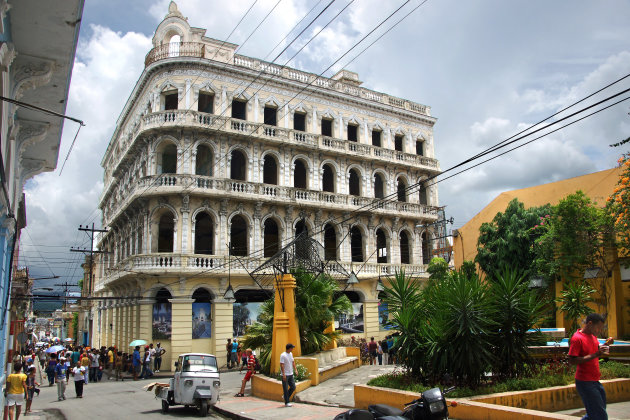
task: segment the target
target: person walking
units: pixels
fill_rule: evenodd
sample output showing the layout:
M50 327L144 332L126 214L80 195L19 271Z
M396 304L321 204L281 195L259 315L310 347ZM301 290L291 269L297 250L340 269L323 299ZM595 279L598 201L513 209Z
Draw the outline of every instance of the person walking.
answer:
M142 365L140 353L140 346L136 346L133 353L132 358L133 380L136 381L138 380L138 374L140 373L141 365Z
M66 400L65 394L66 388L68 381L69 377L68 368L67 364L65 362L65 358L62 356L61 361L56 367L55 372L58 395L58 401Z
M233 367L238 367L239 364L238 355L237 355L239 343L237 341L235 337L232 341L232 347L230 355L232 368Z
M18 420L21 413L22 406L24 402L24 398L28 391L26 383L27 377L22 371L22 364L18 362L13 365L14 373L7 376L6 385L5 391L6 395L5 400L5 404L8 408L9 420Z
M229 339L228 337L226 346L227 358L227 362L226 362L228 370L229 369L231 369L231 359L232 343L230 337Z
M86 371L85 367L81 365L81 362L77 362L75 366L72 371L73 375L76 397L81 399L83 395L83 389L85 382L85 371Z
M100 355L97 349L93 349L92 352L92 356L90 361L89 372L89 381L94 383L98 382L98 378L99 366Z
M155 349L154 368L154 372L159 373L160 371L162 360L162 356L166 353L165 349L161 347L161 343L158 342Z
M601 332L605 322L604 317L597 313L591 313L586 318L585 325L572 336L568 355L570 364L577 365L575 376L576 389L582 400L586 410L586 414L582 420L608 420L606 409L606 393L600 381L599 357L609 355L609 345L600 346L597 337Z
M40 385L36 380L36 370L35 366L32 366L27 369L27 378L26 382L27 388L27 397L25 413L26 414L31 412L31 407L33 398L35 393L39 394L39 389L36 387Z
M375 365L377 356L378 348L377 344L374 337L371 337L371 340L368 344L368 351L370 359L370 365Z
M296 388L294 377L294 373L296 370L295 362L292 353L292 351L295 346L289 342L286 346L286 351L281 354L280 358L280 362L282 377L283 396L286 407L291 407L290 399Z
M50 354L50 359L48 363L48 366L46 370L47 378L48 376L49 385L51 388L54 384L54 371L57 364L57 356L54 352Z
M377 342L377 351L378 365L382 365L383 363L383 350L380 342Z
M82 368L84 368L83 373L84 371L84 382L86 386L89 382L89 375L90 359L91 361L90 356L87 350L84 350L83 355L82 353L80 363Z
M115 359L115 377L116 381L121 380L123 380L122 375L123 368L124 364L124 360L123 353L124 352L118 351L117 356Z
M245 389L247 383L255 372L255 362L256 360L252 353L252 349L248 348L244 352L247 358L247 371L245 376L242 381L242 385L240 391L234 396L239 397L244 397L244 393Z
M383 359L383 363L384 365L388 365L388 354L387 339L383 340L380 343L383 355L382 354Z

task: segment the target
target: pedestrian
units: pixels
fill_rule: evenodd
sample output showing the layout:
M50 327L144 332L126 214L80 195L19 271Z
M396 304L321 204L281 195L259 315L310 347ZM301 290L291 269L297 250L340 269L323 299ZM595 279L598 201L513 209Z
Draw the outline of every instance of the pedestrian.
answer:
M18 362L14 364L13 369L14 369L14 373L7 376L5 392L6 393L5 404L8 408L9 419L14 420L12 419L18 420L21 413L22 406L25 398L24 397L28 392L26 383L27 377L22 371L22 364Z
M81 367L83 367L84 377L84 382L86 386L89 382L89 370L91 361L91 357L86 349L85 351L84 349L83 355L82 353L80 364L81 362Z
M58 401L66 400L65 394L66 388L69 378L69 372L67 364L65 363L66 359L62 357L60 362L63 362L58 364L55 370L58 395Z
M115 375L116 381L121 380L123 380L122 375L124 361L123 354L121 351L119 351L115 360Z
M388 352L387 341L386 339L381 341L381 347L383 354L383 363L384 365L388 365Z
M98 375L100 363L99 364L100 356L100 355L96 349L92 349L92 356L90 361L89 372L89 382L94 382L94 383L98 382Z
M371 337L371 341L368 344L368 350L370 361L370 365L375 365L378 351L378 347L374 337Z
M55 353L51 353L50 358L46 372L48 379L50 388L54 385L54 371L57 364L57 356Z
M108 349L107 354L107 361L106 368L107 370L108 380L111 380L113 375L113 371L115 364L115 360L116 356L115 354L114 347L110 346Z
M78 398L82 398L83 394L83 389L85 382L85 374L86 370L84 366L82 366L81 362L77 362L72 372L74 381L76 396Z
M378 365L382 365L383 359L383 350L380 343L381 342L377 342L377 351Z
M294 373L296 370L295 362L292 353L292 351L295 346L289 342L286 346L286 351L281 354L280 358L280 362L282 377L283 396L286 407L291 407L290 399L296 388L294 377Z
M162 346L161 348L161 343L158 342L155 349L154 368L154 372L158 373L160 370L162 361L162 357L166 352L166 351Z
M233 341L229 338L228 337L226 347L227 357L226 361L227 359L226 365L227 363L227 368L230 369L231 367L231 357L232 345L231 341Z
M247 356L246 352L244 352L242 348L241 344L240 342L237 348L237 364L240 365L239 372L240 373L245 365L246 363Z
M249 347L244 353L245 353L247 360L247 371L245 376L242 381L242 385L240 391L234 396L239 397L244 397L244 393L245 389L247 383L255 372L255 358L252 353L252 351Z
M146 346L145 349L143 356L142 372L140 376L141 379L147 379L152 376L153 376L153 373L150 368L151 362L151 356L150 347Z
M37 354L39 361L40 365L40 369L43 371L44 370L46 366L46 354L43 349L44 348L39 348Z
M232 342L232 347L231 352L230 354L232 367L236 367L239 365L239 361L237 355L238 345L239 345L235 337Z
M133 353L132 358L133 378L134 382L138 380L138 374L140 373L141 365L142 365L140 353L140 346L136 346Z
M78 347L75 347L73 350L71 357L71 366L75 366L76 364L80 359L80 354L81 354Z
M585 325L572 336L568 355L570 364L577 365L575 376L576 389L584 404L587 413L582 419L596 420L607 419L606 404L606 394L604 388L599 381L600 377L599 356L605 356L609 354L609 348L607 344L600 346L597 336L601 333L605 320L603 316L597 313L591 313L586 318Z
M39 396L39 390L37 387L41 385L36 381L36 370L35 366L30 366L27 371L27 378L26 382L27 388L27 398L26 405L25 414L31 412L31 406L34 394L37 393Z

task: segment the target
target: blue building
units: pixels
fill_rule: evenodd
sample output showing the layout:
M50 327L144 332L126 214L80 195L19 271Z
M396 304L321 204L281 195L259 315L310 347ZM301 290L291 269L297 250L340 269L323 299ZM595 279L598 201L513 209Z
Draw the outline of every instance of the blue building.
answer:
M53 113L65 114L69 87L85 0L0 0L0 93L5 99L0 100L0 220L0 334L0 382L3 387L10 370L14 339L11 334L12 328L19 320L12 319L11 308L11 288L13 257L21 228L26 227L26 205L22 187L28 179L40 173L54 170L57 164L64 119ZM28 105L48 110L54 113L38 110Z

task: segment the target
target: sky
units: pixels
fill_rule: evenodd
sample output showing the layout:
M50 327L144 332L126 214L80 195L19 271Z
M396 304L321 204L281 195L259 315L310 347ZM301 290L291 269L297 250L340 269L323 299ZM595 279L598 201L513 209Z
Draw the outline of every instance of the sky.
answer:
M510 2L499 0L429 0L351 63L347 63L379 35L422 2L411 0L370 38L324 75L329 77L342 67L357 72L365 87L430 106L432 115L438 119L434 129L435 155L444 171L630 73L630 1L606 1L597 2L577 0ZM90 248L89 236L77 230L80 224L100 227L101 217L98 205L103 186L102 158L113 133L119 115L143 69L144 57L150 49L154 30L167 13L169 0L86 0L66 113L85 122L61 174L60 170L78 128L74 122L65 122L57 170L31 178L25 186L28 227L22 232L20 266L29 266L32 277L61 276L54 280L39 280L37 288L67 282L75 284L82 275L82 253L69 252L69 247ZM630 101L626 101L479 167L438 183L440 205L446 205L446 216L455 220L451 228L461 227L501 192L560 180L614 167L622 150L608 146L630 136ZM331 1L259 0L228 40L228 36L254 1L180 0L176 4L192 26L207 29L206 36L242 45L237 53L264 59L306 13L315 6L306 23ZM321 72L405 1L404 0L356 0L289 64L293 67L315 73ZM351 0L337 0L276 63L283 64ZM584 106L630 87L630 77L580 105ZM249 40L243 43L274 5L278 5ZM304 23L287 38L291 39L304 27Z

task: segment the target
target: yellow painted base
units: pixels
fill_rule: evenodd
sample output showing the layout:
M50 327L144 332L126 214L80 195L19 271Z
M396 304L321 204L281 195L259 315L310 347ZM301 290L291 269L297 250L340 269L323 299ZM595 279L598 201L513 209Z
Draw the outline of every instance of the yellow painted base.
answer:
M283 401L283 395L282 382L265 376L256 374L252 376L251 383L252 394L256 397L274 401ZM302 381L296 383L296 390L294 394L303 391L311 386L311 382L310 379Z

